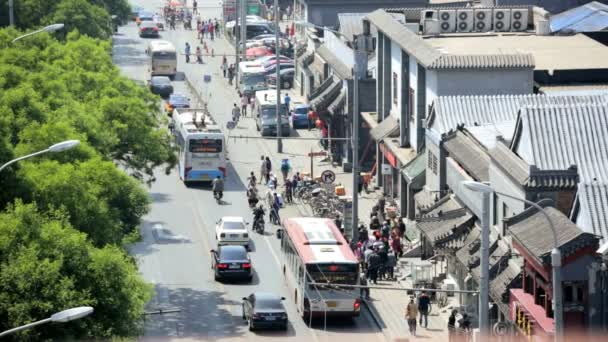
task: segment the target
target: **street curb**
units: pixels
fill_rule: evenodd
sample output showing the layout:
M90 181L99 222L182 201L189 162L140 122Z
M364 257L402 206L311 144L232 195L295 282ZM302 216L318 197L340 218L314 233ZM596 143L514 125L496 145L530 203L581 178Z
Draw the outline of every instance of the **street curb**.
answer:
M383 327L381 322L380 315L375 308L373 308L368 304L367 300L362 300L361 302L363 303L365 307L368 311L369 312L372 319L378 328L389 341L391 339L387 332Z

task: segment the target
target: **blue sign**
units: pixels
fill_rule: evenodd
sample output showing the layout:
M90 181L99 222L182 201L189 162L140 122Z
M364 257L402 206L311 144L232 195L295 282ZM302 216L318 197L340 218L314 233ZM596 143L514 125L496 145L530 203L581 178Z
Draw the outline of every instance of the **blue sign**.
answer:
M226 124L227 129L230 130L234 129L236 126L235 122L233 121L228 121Z
M211 75L204 75L204 82L206 83L210 83L211 81Z

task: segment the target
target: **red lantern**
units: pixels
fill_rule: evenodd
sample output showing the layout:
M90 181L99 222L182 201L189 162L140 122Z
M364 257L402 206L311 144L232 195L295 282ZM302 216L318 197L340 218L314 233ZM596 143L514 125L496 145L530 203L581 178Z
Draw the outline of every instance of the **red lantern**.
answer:
M318 118L315 122L315 126L320 129L323 125L323 122L319 119Z

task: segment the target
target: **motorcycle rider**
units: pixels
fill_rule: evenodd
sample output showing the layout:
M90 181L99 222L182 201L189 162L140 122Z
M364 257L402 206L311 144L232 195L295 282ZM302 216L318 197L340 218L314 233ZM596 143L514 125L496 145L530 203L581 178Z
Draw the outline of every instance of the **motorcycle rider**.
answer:
M265 212L263 207L264 206L260 205L254 209L253 212L254 218L253 222L253 226L254 230L260 231L260 229L263 233L264 223L264 216Z
M248 186L251 187L255 188L256 187L257 179L253 171L250 173L250 177L247 178L248 182Z
M212 185L212 189L214 197L216 197L219 201L223 196L224 186L224 182L219 175L213 180Z

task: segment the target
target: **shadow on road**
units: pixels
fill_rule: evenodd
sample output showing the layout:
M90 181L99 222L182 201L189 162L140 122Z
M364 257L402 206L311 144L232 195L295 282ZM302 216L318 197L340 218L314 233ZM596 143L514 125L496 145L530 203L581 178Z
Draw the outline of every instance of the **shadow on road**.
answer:
M241 322L241 316L234 316L231 312L238 312L230 308L234 306L241 306L240 302L226 300L221 292L213 291L201 291L189 288L175 287L160 285L156 285L156 298L146 305L146 311L151 312L161 309L179 309L180 312L160 315L149 315L144 318L145 335L144 340L148 337L166 337L171 336L178 337L202 337L206 339L212 339L220 337L233 337L242 336L245 330L234 322Z

